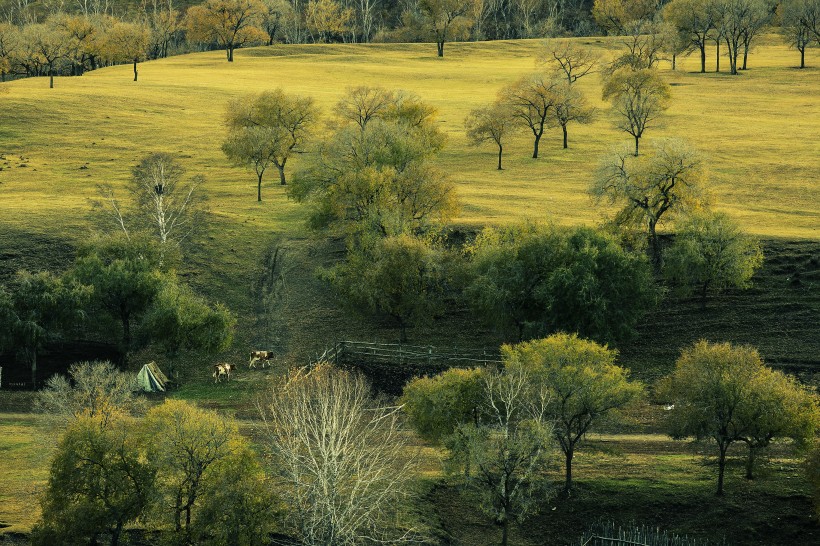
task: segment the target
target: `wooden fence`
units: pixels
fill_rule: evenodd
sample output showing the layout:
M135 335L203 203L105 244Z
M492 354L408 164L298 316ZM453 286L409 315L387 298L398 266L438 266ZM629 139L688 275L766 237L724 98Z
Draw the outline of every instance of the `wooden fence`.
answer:
M345 368L352 368L363 372L370 380L374 388L382 392L395 395L401 394L404 385L414 377L436 374L453 367L478 367L501 364L500 356L497 351L466 351L455 349L441 349L431 346L420 346L352 341L343 341L335 343L311 361L311 365L324 361Z

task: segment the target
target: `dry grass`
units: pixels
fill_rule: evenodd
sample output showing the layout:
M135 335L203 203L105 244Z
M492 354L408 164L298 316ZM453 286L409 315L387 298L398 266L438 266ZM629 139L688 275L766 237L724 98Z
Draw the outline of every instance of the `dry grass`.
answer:
M1 413L0 418L0 456L4 462L0 474L0 538L3 534L28 532L39 517L39 495L46 483L48 472L48 462L53 448L53 438L43 434L37 425L42 419L35 415L29 414Z
M469 110L492 100L500 87L535 69L535 57L544 46L538 40L451 45L444 59L435 58L429 44L375 45L279 46L238 51L236 63L225 63L222 52L211 52L143 63L138 84L130 81L128 65L99 70L77 78L57 78L56 89L48 89L44 79L30 79L5 84L9 91L0 104L4 121L0 139L8 164L0 174L4 222L25 225L36 231L59 229L81 238L87 204L96 183L121 183L139 158L155 149L178 154L191 172L206 174L212 209L224 223L223 237L229 238L230 230L263 229L299 233L304 212L271 183L265 189L262 207L253 202L253 174L228 165L219 148L224 132L222 118L225 101L237 95L281 86L288 92L314 96L329 121L330 110L348 86L364 84L406 89L437 106L440 121L451 140L440 161L457 183L464 206L459 223L509 222L522 217L551 217L560 223L595 222L601 213L585 193L598 157L611 147L630 140L613 128L606 104L600 102L600 81L597 74L578 82L601 113L593 125L570 128L571 149L561 151L559 131L546 134L539 161L530 160L530 141L525 131L508 147L506 171L495 172L492 148L470 149L463 134L463 119ZM817 69L794 70L795 54L771 38L750 58L750 70L739 77L695 73L697 58L682 59L678 71L662 70L674 87L674 102L659 128L649 130L646 139L665 135L686 138L709 155L714 193L720 207L739 219L749 231L768 236L817 239L820 222L820 193L815 174L820 166L820 82ZM610 56L617 43L611 39L587 39L582 42Z

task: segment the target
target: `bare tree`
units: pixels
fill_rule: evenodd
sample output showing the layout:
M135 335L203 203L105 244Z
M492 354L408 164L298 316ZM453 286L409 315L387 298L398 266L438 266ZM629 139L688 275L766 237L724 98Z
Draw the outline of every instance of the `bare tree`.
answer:
M163 255L170 244L177 248L202 226L204 215L202 207L203 197L199 191L203 181L202 176L194 176L185 181L185 170L174 157L166 153L154 153L144 158L133 170L129 188L132 198L130 207L122 204L110 185L102 185L98 187L99 199L93 204L130 239L132 230L145 230L160 242Z
M701 73L705 73L706 57L706 46L715 23L714 18L715 12L708 5L714 0L673 0L664 6L663 11L664 20L672 24L682 34L688 39L691 48L696 48L700 53Z
M266 426L269 447L274 462L273 466L290 507L288 518L293 531L305 546L350 546L363 543L402 542L413 540L416 536L412 530L398 523L400 500L407 495L406 483L410 477L412 464L408 457L405 436L401 433L399 408L382 406L372 397L369 385L361 376L321 363L311 369L293 370L274 384L257 406Z
M182 181L186 170L168 153L154 153L143 159L133 170L132 177L131 191L140 214L139 219L148 225L163 246L167 243L178 245L184 241L201 222L201 210L198 205L202 200L198 190L203 182L202 176L193 176L186 182Z
M532 132L534 137L533 154L534 159L538 157L539 142L544 132L550 112L555 107L555 89L556 83L544 74L535 74L523 78L502 90L499 97L499 102L506 104L512 109L512 115L523 122Z
M50 416L55 416L66 421L78 418L82 415L99 418L102 425L106 425L118 415L138 412L143 409L143 399L136 396L135 392L139 389L135 374L122 372L109 362L94 361L73 364L68 371L69 378L61 375L54 375L46 383L46 387L37 393L36 405Z
M550 402L550 392L546 383L538 381L526 367L516 362L507 361L502 372L489 371L483 375L487 424L471 430L468 442L473 465L476 470L474 484L482 495L483 507L502 528L501 546L508 545L509 523L531 512L537 501L551 497L551 492L541 477L551 449L553 429L547 410Z
M613 73L605 82L603 90L603 98L612 102L614 111L618 114L617 127L631 135L635 140L635 155L639 155L639 141L645 130L669 106L670 94L670 87L654 69L643 69L621 68Z
M782 3L782 14L783 22L781 30L789 44L800 52L801 59L800 64L801 69L805 67L805 50L814 42L820 42L820 0L789 0Z
M563 148L568 149L568 132L567 127L569 123L574 122L584 124L591 122L595 111L594 107L589 106L584 96L574 87L562 83L555 86L555 103L553 111L553 120L556 125L561 127L563 135Z
M358 86L359 87L348 88L345 95L336 105L334 112L341 120L355 122L363 131L370 120L383 117L396 104L398 97L396 92L380 87Z
M502 162L503 142L509 131L512 119L512 112L505 104L495 103L489 106L472 110L464 122L468 138L473 145L477 146L485 142L494 142L498 148L498 160L497 169L502 171Z
M646 226L655 264L660 265L660 248L656 229L658 224L667 213L680 213L692 210L705 203L703 163L700 155L681 141L667 140L660 142L648 156L634 157L626 150L615 152L603 161L591 189L592 195L599 199L604 198L623 207L616 217L616 223L623 225L635 225Z
M566 75L567 82L571 85L581 78L593 72L593 70L598 61L598 56L590 50L579 46L572 40L563 40L561 41L551 41L547 42L547 50L540 60L543 63L553 65L556 70Z

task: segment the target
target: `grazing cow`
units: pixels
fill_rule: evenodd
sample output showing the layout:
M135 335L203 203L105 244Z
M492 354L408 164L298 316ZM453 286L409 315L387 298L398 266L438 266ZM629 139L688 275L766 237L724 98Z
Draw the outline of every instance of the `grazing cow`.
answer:
M214 365L214 371L212 375L215 379L215 383L220 381L222 376L225 376L227 380L230 380L232 372L233 372L235 368L234 364L224 363Z
M275 356L274 352L272 351L255 350L250 352L249 368L256 368L256 362L261 361L262 365L262 368L270 364L270 361L274 360Z

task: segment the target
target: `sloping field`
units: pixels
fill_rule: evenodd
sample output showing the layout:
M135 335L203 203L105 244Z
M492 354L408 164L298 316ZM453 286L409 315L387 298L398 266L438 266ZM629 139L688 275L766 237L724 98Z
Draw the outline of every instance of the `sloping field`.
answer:
M97 184L108 183L121 188L138 160L154 150L176 154L191 174L204 174L213 222L207 238L187 256L180 272L199 291L228 305L241 319L232 356L237 362L249 348L271 348L299 359L317 354L338 339L393 339L394 332L370 321L356 321L334 303L332 293L311 274L315 267L341 257L340 246L314 240L304 227L305 208L289 200L272 173L268 175L261 204L255 201L255 174L228 164L219 147L226 133L222 121L225 103L233 97L276 87L314 97L324 112L318 138L332 129L332 107L350 85L377 85L408 90L435 105L449 142L438 161L457 184L463 207L456 224L469 228L533 218L565 223L597 223L604 211L585 194L599 157L613 146L629 145L631 137L614 129L608 105L600 101L599 73L577 82L600 111L594 124L570 127L570 149L562 151L560 130L554 129L542 139L540 160L531 159L531 137L525 127L505 149L505 171L496 171L494 147L470 148L464 135L463 120L469 110L492 101L501 87L536 69L543 41L522 41L449 44L442 60L430 44L278 46L241 50L230 64L218 50L140 64L140 82L132 82L131 66L111 67L73 78L57 78L55 89L49 89L45 77L0 84L0 247L0 280L22 267L60 269L69 266L73 244L88 237L90 203ZM673 86L673 103L657 127L647 130L644 147L656 136L684 137L706 154L715 204L762 238L775 240L766 250L783 248L783 241L804 240L808 254L815 254L820 227L820 68L795 69L796 54L773 35L764 37L741 76L700 72L697 57L681 58L674 73L665 62L661 70ZM758 286L772 300L764 310L760 296L730 295L715 302L707 317L692 306L678 309L686 318L669 313L666 305L641 328L643 341L624 349L625 363L643 371L669 369L681 345L703 336L756 343L769 362L812 365L817 337L816 256L809 255L798 264L785 254L787 272L768 262ZM426 329L414 329L412 342L496 348L501 339L460 316ZM274 275L283 281L284 297L265 312L259 286ZM616 38L576 39L609 59L621 46ZM793 299L800 307L786 325L783 310ZM196 363L189 379L207 379L207 367ZM268 259L278 247L280 263L272 272ZM291 175L303 159L297 155L287 167ZM796 344L792 325L807 331ZM804 275L802 284L792 285L794 271Z
M532 160L527 128L508 148L505 171L494 171L493 147L470 149L463 134L463 120L469 110L493 100L499 88L536 68L536 57L545 48L539 40L448 45L445 59L438 59L430 44L277 46L239 51L232 65L217 51L142 63L139 82L131 82L130 65L103 69L75 78L56 78L56 89L48 89L47 79L29 79L1 85L8 92L0 96L0 130L2 222L24 225L34 231L62 231L81 238L84 219L96 183L124 181L137 160L152 150L178 154L190 172L206 175L212 210L224 221L223 230L250 228L294 232L301 230L302 208L287 200L271 176L261 207L254 202L254 174L228 165L219 148L225 132L221 122L225 103L239 94L275 88L315 97L330 125L330 110L348 86L365 84L410 90L440 109L439 121L451 139L439 162L457 182L464 208L458 222L466 224L502 223L522 218L552 218L560 223L595 222L602 212L585 193L599 156L613 146L629 143L629 136L615 131L607 105L600 101L600 80L597 73L578 82L599 111L596 123L570 129L570 150L560 150L560 129L545 135L540 160ZM773 35L750 56L750 70L738 77L695 73L697 59L683 59L675 73L665 66L663 72L673 86L673 104L658 128L648 130L646 140L660 136L683 137L708 155L713 192L720 209L726 210L754 234L792 238L820 239L820 71L792 69L796 56ZM614 38L580 40L608 58L619 44Z

